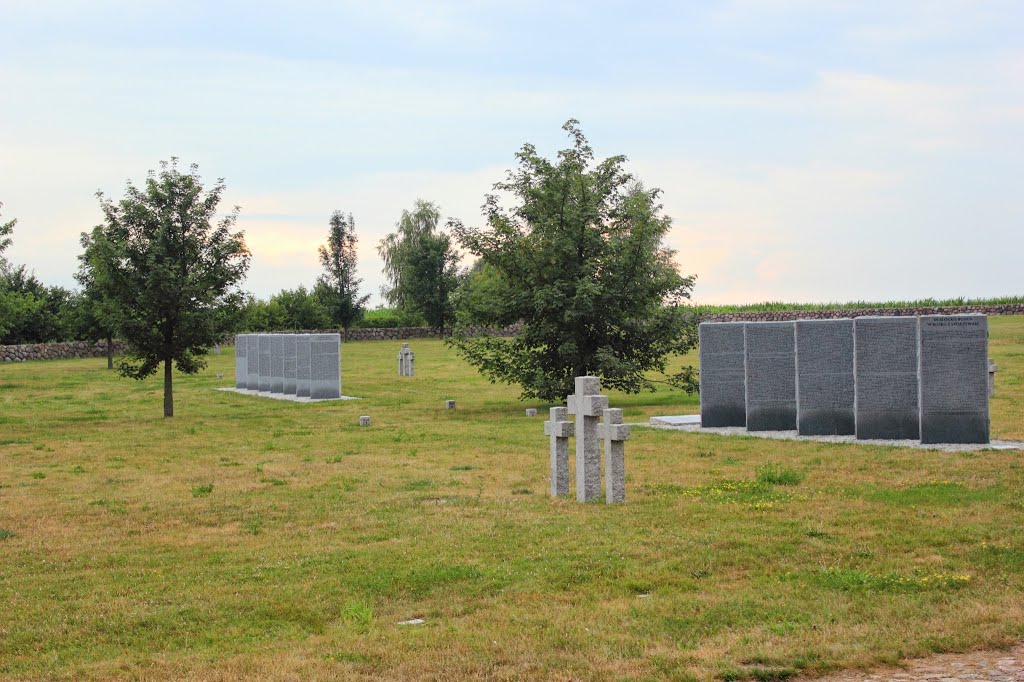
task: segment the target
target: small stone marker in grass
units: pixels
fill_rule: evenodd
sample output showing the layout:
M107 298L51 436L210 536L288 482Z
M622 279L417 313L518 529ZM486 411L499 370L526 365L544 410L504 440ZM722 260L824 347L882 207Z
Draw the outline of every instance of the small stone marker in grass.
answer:
M365 427L370 426L371 422L371 416L359 416L359 425Z
M398 354L398 370L399 376L414 376L414 366L415 354L409 347L409 343L403 343L401 349Z
M456 401L454 400L445 400L444 410L455 410L456 408Z
M537 412L536 408L526 408L525 411L525 416L530 417L535 417L537 416Z
M574 435L574 425L568 418L568 410L564 407L555 407L549 409L549 421L544 422L544 433L550 437L550 452L549 456L550 466L550 496L555 497L569 494L569 438Z

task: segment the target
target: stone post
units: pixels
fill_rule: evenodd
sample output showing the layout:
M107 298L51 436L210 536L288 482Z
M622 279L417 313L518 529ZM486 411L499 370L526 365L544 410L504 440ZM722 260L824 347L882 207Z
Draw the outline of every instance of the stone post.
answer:
M988 397L990 398L994 396L995 390L995 376L999 366L990 358L988 360Z
M576 442L576 501L585 502L598 498L601 491L600 468L600 442L598 436L598 422L603 410L608 407L608 397L600 395L600 378L591 376L575 377L575 394L567 396L568 414L576 416L575 430Z
M399 376L414 376L414 353L409 347L409 343L403 343L401 349L398 354L398 368Z
M563 407L554 407L549 410L550 420L544 423L544 433L550 437L550 496L555 497L569 494L569 446L568 439L574 435L574 424L568 420L568 410Z
M598 434L604 441L606 504L625 503L624 442L630 438L630 426L623 423L622 409L603 409L604 423L599 425Z

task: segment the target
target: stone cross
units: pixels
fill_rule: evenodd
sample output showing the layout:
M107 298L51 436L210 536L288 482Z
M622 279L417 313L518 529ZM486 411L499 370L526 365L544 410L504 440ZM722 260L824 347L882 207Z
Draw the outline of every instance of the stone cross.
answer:
M568 420L568 410L563 407L554 407L549 410L550 421L544 422L544 434L550 436L550 495L554 497L569 494L569 448L568 439L574 435L574 424Z
M398 354L398 370L399 376L414 376L414 362L415 356L413 351L409 347L409 343L403 343L401 349Z
M575 377L575 394L567 396L568 414L575 415L576 459L575 463L576 475L576 501L585 502L598 498L601 492L600 467L600 442L598 436L598 423L603 410L608 408L608 397L600 395L600 378L591 376Z
M988 397L993 397L995 392L995 375L998 370L998 366L990 357L988 360Z
M630 438L630 426L623 423L622 409L603 409L604 423L598 426L598 434L604 441L606 504L625 503L624 441Z

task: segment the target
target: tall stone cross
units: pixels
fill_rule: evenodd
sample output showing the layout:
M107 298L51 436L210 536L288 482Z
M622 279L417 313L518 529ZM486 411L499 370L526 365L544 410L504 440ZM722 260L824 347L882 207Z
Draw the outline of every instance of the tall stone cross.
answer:
M576 458L575 462L576 478L576 501L584 502L599 498L601 491L600 466L600 443L598 433L598 423L603 411L608 408L608 397L600 395L600 378L591 376L575 377L575 393L567 397L567 413L575 416Z
M630 426L623 423L622 409L603 409L604 422L598 426L598 436L604 440L605 456L605 482L606 504L625 503L625 483L624 442L630 438Z
M409 343L403 343L402 347L398 355L398 371L400 376L414 376L414 354L409 347Z
M544 434L550 436L550 496L555 497L569 494L569 438L574 435L574 424L568 420L568 410L563 407L554 407L549 410L550 420L544 423Z

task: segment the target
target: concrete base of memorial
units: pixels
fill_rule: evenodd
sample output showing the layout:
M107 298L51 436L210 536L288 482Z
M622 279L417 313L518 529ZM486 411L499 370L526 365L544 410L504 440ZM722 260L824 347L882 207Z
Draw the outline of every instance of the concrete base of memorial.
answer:
M243 395L248 395L257 397L303 403L316 403L343 400L358 400L358 397L344 396L329 398L313 398L280 393L272 393L268 391L257 391L245 389L239 389L231 387L222 387L215 389L219 391L232 392Z
M649 424L635 423L632 426L657 428L695 433L728 436L746 436L759 438L840 443L917 448L959 452L990 449L995 450L1024 450L1024 441L993 440L988 444L974 443L923 443L918 440L860 439L850 435L815 436L799 435L796 430L751 432L742 427L701 427L698 414L664 417L652 417Z

